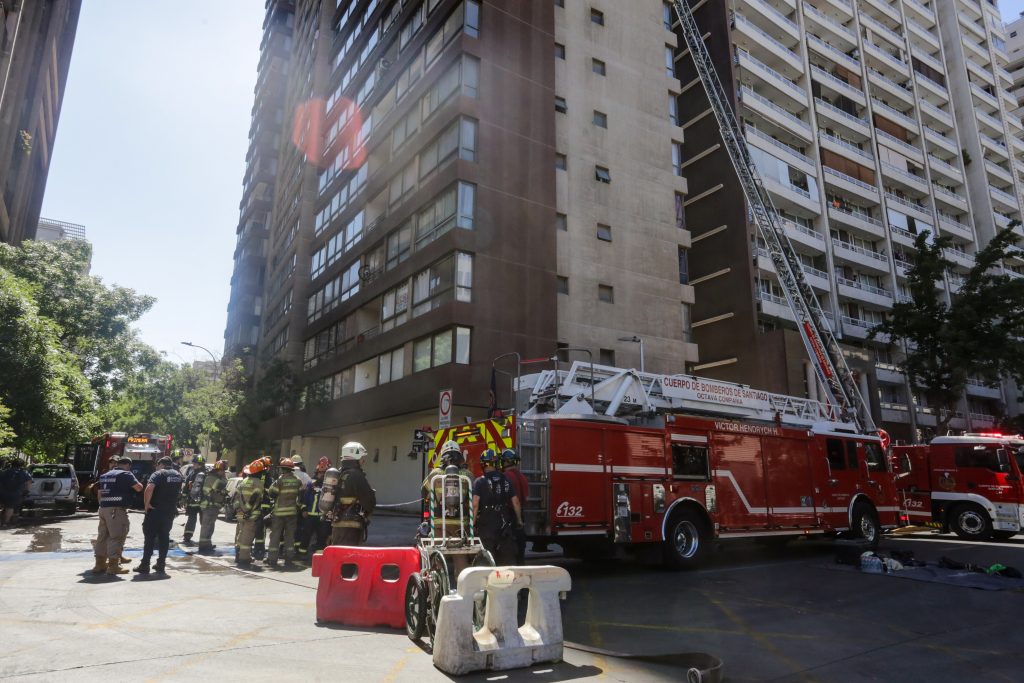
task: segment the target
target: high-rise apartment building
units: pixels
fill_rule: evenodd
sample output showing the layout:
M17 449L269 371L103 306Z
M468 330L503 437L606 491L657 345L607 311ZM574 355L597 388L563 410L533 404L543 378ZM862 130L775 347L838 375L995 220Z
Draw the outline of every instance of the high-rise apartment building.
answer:
M1 0L0 5L0 241L16 244L34 237L42 204L82 0Z
M558 346L587 349L595 361L639 366L642 350L646 369L679 372L698 360L689 334L688 229L684 225L683 132L674 108L683 86L666 67L666 48L678 45L659 3L442 0L361 0L269 2L259 79L277 58L276 91L257 89L225 353L254 345L256 378L279 358L297 368L304 401L264 426L283 452L334 456L342 441L361 440L370 451L367 468L382 500L407 500L420 475L420 462L409 457L413 428L437 423L439 390L454 390L453 423L487 415L492 358L513 351L525 359L551 356ZM271 136L261 154L255 148L260 134ZM250 220L264 232L244 234Z
M948 255L955 265L940 287L955 293L977 250L1000 229L1021 216L1022 125L1014 110L1003 26L995 3L989 0L742 0L725 2L694 2L695 14L724 85L743 124L749 150L785 222L791 242L872 407L876 421L898 439L909 439L914 429L936 424L934 414L913 404L905 378L896 370L897 353L866 337L896 301L907 297L906 276L916 234L923 230L953 238ZM821 396L773 269L748 218L744 201L690 60L676 51L676 67L683 89L677 105L685 132L683 169L690 183L685 216L692 238L690 277L696 292L692 326L702 356L695 372L791 394ZM1017 397L975 381L970 385L953 428L979 429L991 426L1002 411L1015 409ZM1024 275L1024 261L1013 259L1004 264L1007 272Z

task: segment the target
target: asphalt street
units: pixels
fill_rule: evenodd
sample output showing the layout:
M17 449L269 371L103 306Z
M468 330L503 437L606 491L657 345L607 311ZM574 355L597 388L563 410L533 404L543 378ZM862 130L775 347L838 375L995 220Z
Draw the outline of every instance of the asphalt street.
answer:
M1020 627L1024 592L1011 580L1003 590L983 590L862 573L835 565L830 543L797 541L784 548L766 548L751 544L726 546L701 570L674 574L630 559L586 564L552 555L528 557L528 562L561 564L571 572L574 586L563 606L566 641L639 655L702 650L722 658L728 681L1024 681L1024 631ZM90 576L96 516L81 512L73 517L33 519L0 534L0 679L21 681L82 680L263 680L425 681L450 679L432 666L430 657L401 632L315 624L315 584L308 569L242 572L232 567L230 550L234 526L220 521L214 538L223 557L198 557L172 548L168 578ZM542 681L587 680L630 681L682 680L684 672L671 663L623 659L566 649L563 663L512 672L471 675L459 680ZM883 548L912 549L919 559L934 561L944 556L967 562L1024 567L1024 540L975 545L925 532L885 539ZM374 545L407 545L416 523L409 518L377 516L369 536ZM126 555L141 555L141 516L134 513ZM173 533L180 539L182 516Z

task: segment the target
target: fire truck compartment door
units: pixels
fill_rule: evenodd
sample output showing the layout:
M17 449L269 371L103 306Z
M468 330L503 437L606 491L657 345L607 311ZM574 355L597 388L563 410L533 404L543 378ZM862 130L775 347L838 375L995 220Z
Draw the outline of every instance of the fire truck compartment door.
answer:
M723 529L766 528L768 524L767 503L765 492L764 466L761 450L761 438L757 436L720 433L712 436L715 463L714 476L717 494L718 522Z
M604 430L586 425L552 425L549 434L551 471L550 476L550 498L551 522L553 531L562 534L575 532L582 533L589 529L605 531L610 528L611 500L610 478L607 471Z
M767 437L762 437L762 449L766 482L769 522L772 527L812 527L816 521L816 512L813 480L807 440Z

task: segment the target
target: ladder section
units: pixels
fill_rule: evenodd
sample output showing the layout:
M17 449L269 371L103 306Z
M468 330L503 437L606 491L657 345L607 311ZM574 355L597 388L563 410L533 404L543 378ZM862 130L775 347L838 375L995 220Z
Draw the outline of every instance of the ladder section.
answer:
M672 0L681 24L683 35L720 130L724 145L739 179L752 217L765 243L787 301L795 316L800 334L817 375L829 398L845 421L854 421L859 429L868 432L875 431L870 412L827 321L815 294L806 280L800 261L787 236L771 199L751 159L737 119L732 110L690 8L685 0Z
M597 414L615 417L676 412L780 422L791 425L810 426L818 423L843 421L836 406L807 399L758 390L744 385L688 375L664 375L576 361L566 370L550 370L524 376L519 381L517 389L530 391L529 409L523 414L523 418L538 417L548 413L567 414Z

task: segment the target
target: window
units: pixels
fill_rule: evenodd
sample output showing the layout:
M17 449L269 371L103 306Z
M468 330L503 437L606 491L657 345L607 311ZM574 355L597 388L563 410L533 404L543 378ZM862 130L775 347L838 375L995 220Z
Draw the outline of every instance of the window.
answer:
M433 342L432 365L435 367L450 363L452 359L452 331L448 330L433 336Z
M599 240L608 242L612 242L612 235L610 226L602 224L597 224L596 236Z
M565 46L559 43L555 43L555 58L565 60L566 58Z
M865 456L868 466L869 471L876 472L883 472L887 470L886 461L885 456L879 444L872 442L868 442L864 444L865 452Z
M453 351L455 362L468 365L469 353L470 329L459 327L452 329L447 329L430 336L424 337L414 342L413 347L413 373L453 362ZM453 335L456 343L453 349Z
M564 0L555 0L554 2L555 6L564 8Z
M383 384L402 379L404 368L404 348L401 347L385 353L378 356L378 384Z
M708 456L708 448L704 446L697 446L672 444L673 474L675 478L705 480L709 479Z
M672 152L672 161L673 173L677 176L682 176L683 162L683 144L674 140L671 144Z
M430 368L431 358L431 338L428 337L415 341L413 347L413 372L418 372Z
M679 126L680 124L678 112L678 103L675 95L670 92L668 96L668 105L669 119L675 126Z
M603 26L605 25L604 13L600 11L595 9L591 9L590 14L591 22L598 25Z
M439 166L451 158L459 147L462 136L461 130L464 119L460 119L449 126L433 141L420 152L419 159L419 179L423 179L429 175ZM474 139L472 143L475 148L475 124L470 135Z
M566 214L556 213L556 217L555 221L556 229L562 231L567 231L567 218Z
M415 34L422 28L424 20L424 7L421 5L402 28L399 35L399 51L404 50Z
M826 439L826 457L831 472L840 471L846 469L843 446L843 441L836 439Z
M422 97L420 102L421 114L421 121L425 122L446 102L459 91L459 85L461 80L463 95L477 99L479 95L479 60L464 54L462 61L454 65L438 79Z
M457 195L457 187L451 187L421 209L416 216L415 248L419 249L450 230L455 223Z
M664 48L666 75L671 78L675 78L675 59L674 48L667 44Z
M846 441L847 463L848 469L853 470L857 470L858 464L857 443L854 441Z
M606 76L606 64L601 60L596 59L592 59L592 72L601 76Z
M465 31L466 35L475 38L479 37L481 4L475 0L466 0L465 5Z
M556 276L556 293L569 295L569 287L568 278L564 276Z
M307 321L312 322L318 319L341 303L347 300L359 292L360 280L358 271L360 264L357 260L338 276L331 280L322 288L307 299Z
M599 166L595 166L595 176L597 181L605 183L611 183L610 173L609 169Z
M409 306L410 284L406 281L398 286L386 292L382 298L382 331L387 331L408 321L409 317Z
M686 225L685 216L685 198L683 194L684 193L676 192L674 193L676 216L676 224L679 229L685 229Z
M555 158L555 168L558 170L567 170L567 160L566 155L560 153L556 153Z
M607 122L607 116L605 113L595 110L593 113L593 124L599 127L607 129L608 125Z
M599 349L599 364L614 367L615 365L615 354L614 350L601 348L603 349Z
M614 303L614 289L611 285L598 284L598 295L599 301L607 303Z
M470 349L471 329L463 327L455 327L455 363L467 365L470 363Z
M663 3L663 24L665 29L671 31L675 18L674 10L671 4L667 3Z
M460 181L458 184L458 212L456 222L457 227L465 229L474 229L475 204L475 192L476 186L465 182Z
M678 250L679 284L688 284L688 251L685 247L679 246Z
M981 447L958 447L955 451L955 463L958 468L983 468L998 472L1000 470L998 462L996 449Z
M390 234L387 240L386 251L386 269L390 270L407 259L411 253L412 249L412 242L413 228L411 219L398 229Z
M555 96L555 108L557 112L562 113L567 113L567 103L564 97Z
M425 314L452 300L468 302L472 299L472 273L473 265L472 256L461 251L444 258L412 277L413 317Z

